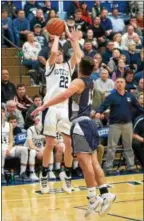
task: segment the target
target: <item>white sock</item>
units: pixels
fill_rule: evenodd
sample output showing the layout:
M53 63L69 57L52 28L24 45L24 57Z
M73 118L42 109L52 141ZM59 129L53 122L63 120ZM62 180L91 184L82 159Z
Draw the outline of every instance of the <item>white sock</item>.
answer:
M21 163L20 175L21 174L26 171L26 165L22 165Z
M53 171L53 164L49 164L49 168L48 166L49 171Z
M92 199L95 200L96 194L96 188L94 187L90 187L92 188L88 188L88 197L91 202Z
M30 166L30 173L34 173L35 171L34 166Z
M104 184L100 186L99 185L99 189L103 188L107 188L107 186L108 185Z
M78 162L79 161L75 160L73 162L73 169L76 169L78 166Z
M2 166L1 171L1 172L4 176L4 168Z
M56 163L55 164L55 169L58 170L61 168L61 164L62 163L58 162Z

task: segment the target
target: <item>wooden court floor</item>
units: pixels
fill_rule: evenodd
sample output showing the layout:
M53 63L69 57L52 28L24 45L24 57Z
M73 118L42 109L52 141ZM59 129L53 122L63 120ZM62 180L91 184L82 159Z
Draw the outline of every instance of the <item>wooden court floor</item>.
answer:
M2 221L83 221L87 220L92 221L130 221L128 220L137 221L143 221L143 174L138 174L136 175L127 175L123 176L107 177L106 179L110 187L111 192L116 193L117 197L116 201L110 211L109 214L104 217L100 217L96 212L94 215L84 219L84 214L86 209L87 201L86 197L87 193L84 180L73 180L73 186L78 187L72 194L68 194L60 192L60 182L51 182L50 185L51 191L49 194L43 195L39 193L39 184L33 184L13 186L2 187Z

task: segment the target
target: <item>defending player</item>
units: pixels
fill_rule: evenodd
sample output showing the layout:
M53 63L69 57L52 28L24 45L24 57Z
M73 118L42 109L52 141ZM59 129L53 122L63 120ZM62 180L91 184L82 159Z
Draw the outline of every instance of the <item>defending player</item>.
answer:
M103 170L101 168L98 162L97 157L96 148L99 142L99 138L97 132L97 128L95 124L89 116L90 116L92 101L93 83L90 77L94 67L94 63L92 59L88 57L83 57L79 65L79 70L78 79L75 79L70 85L68 89L57 96L51 100L50 100L34 111L33 114L34 115L41 111L43 111L49 107L65 101L66 100L71 97L69 101L70 105L70 120L72 121L71 134L72 141L73 147L73 151L76 155L84 175L85 179L88 189L88 201L89 201L87 210L85 216L88 216L91 212L96 210L101 205L100 216L106 214L109 210L113 201L114 201L116 197L115 194L109 193L107 187L105 183ZM101 196L101 197L97 196L95 187L96 183L98 184ZM74 102L75 96L78 98L79 102L77 104Z

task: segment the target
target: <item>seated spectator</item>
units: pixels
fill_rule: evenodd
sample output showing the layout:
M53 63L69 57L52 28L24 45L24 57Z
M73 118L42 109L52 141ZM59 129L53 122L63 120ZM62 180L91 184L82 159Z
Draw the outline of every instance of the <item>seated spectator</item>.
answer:
M102 61L103 61L102 57L100 53L96 53L94 57L94 60L95 58L98 62L100 67L102 65Z
M112 57L108 63L108 67L109 67L111 73L117 70L118 62L119 59L121 54L120 55L120 51L117 49L113 49L112 56Z
M9 74L8 70L4 69L2 69L2 77L1 81L2 79L1 86L1 101L2 103L6 103L9 100L13 100L16 94L16 89L14 84L9 81Z
M29 108L26 113L25 122L25 129L27 129L34 124L33 118L32 118L31 114L37 107L41 106L42 102L42 100L40 96L39 95L35 95L33 98L33 103Z
M130 23L129 21L130 25L132 25L134 29L134 32L138 34L140 36L142 36L142 31L141 30L137 25L137 21L136 17L131 17L130 19Z
M143 78L144 78L144 69L141 71L136 73L135 75L135 79L136 83L139 82L140 79Z
M8 122L12 125L13 133L13 135L14 137L19 134L22 133L22 129L17 125L17 120L16 116L12 115L11 114L8 118Z
M80 35L79 36L79 43L83 49L83 47L85 41L83 37L83 32L81 31L79 31Z
M133 139L132 146L134 152L142 167L144 170L144 156L143 158L144 154L144 116L142 115L138 117L135 122L134 125Z
M28 0L25 5L24 8L25 14L29 21L31 21L34 17L35 16L36 16L37 9L40 9L41 8L36 0Z
M94 49L97 49L98 48L98 44L96 38L94 38L94 34L92 29L88 29L86 35L86 42L87 40L92 42L92 45Z
M44 28L46 24L46 22L42 9L38 9L36 12L36 16L30 21L30 28L32 32L34 30L34 26L37 24L40 24L42 28Z
M25 120L25 116L28 109L33 103L32 99L26 94L26 88L24 84L18 84L17 87L17 95L14 99L17 104L17 107L21 112Z
M16 17L17 17L17 10L16 5L13 4L13 1L10 1L8 0L6 1L1 5L2 9L3 10L1 11L6 10L8 14L8 18L9 17L12 19Z
M62 49L64 45L67 41L65 32L63 32L59 39L59 43L61 47Z
M94 62L95 64L93 72L91 75L91 79L95 81L96 80L99 78L100 78L101 70L102 72L102 67L100 67L100 64L98 60L97 59L96 60L94 56Z
M76 10L79 9L80 9L80 4L78 0L73 0L75 1L70 1L70 3L69 8L67 14L68 12L68 18L70 16L74 16Z
M17 125L22 129L24 128L24 121L23 117L21 113L22 112L18 110L16 106L16 102L13 100L9 100L8 102L7 100L6 107L7 110L5 116L5 120L8 121L8 118L12 115L14 115L16 117L17 121Z
M113 33L117 33L118 32L122 33L123 32L125 27L124 20L121 18L119 18L119 13L118 8L114 8L112 11L112 17L111 15L110 19L112 23L112 29Z
M2 144L2 165L1 163L2 168L1 173L2 171L2 181L6 181L4 179L4 169L5 161L7 157L19 157L20 159L20 165L21 163L20 172L20 179L27 180L28 180L28 178L25 173L28 159L28 149L26 147L22 146L13 146L13 136L12 127L5 119L6 115L6 111L3 106L2 109Z
M116 33L113 38L114 42L114 48L116 48L122 50L122 45L121 44L122 38L122 34L120 33Z
M124 60L120 58L118 61L117 71L116 69L115 73L114 71L112 75L112 80L115 81L117 81L115 80L119 77L124 77L127 67Z
M141 107L144 107L144 93L142 92L140 92L137 96L138 103L139 103Z
M140 29L143 33L144 28L144 24L143 26L144 22L144 18L143 13L138 13L136 17L137 21L137 25Z
M142 45L141 40L138 34L134 35L133 39L136 45L136 52L139 53L142 49Z
M13 43L14 43L14 37L12 25L12 20L9 16L8 18L8 12L4 10L3 9L2 13L1 17L2 15L1 23L2 27L1 32L2 30L2 35L7 38ZM2 44L4 45L8 45L8 44L2 37Z
M82 31L84 35L86 33L88 26L88 25L85 21L81 19L82 14L81 9L77 9L75 12L74 17L75 22L75 26L77 29Z
M94 89L100 91L106 95L108 93L112 90L114 89L114 83L112 79L109 79L109 73L107 69L102 69L100 76L101 77L97 79L94 83Z
M43 12L46 20L48 20L48 16L51 10L55 11L56 13L56 9L52 7L52 2L50 1L44 1L44 3Z
M109 37L110 37L112 33L112 29L113 29L111 20L106 16L108 16L108 12L107 9L103 9L101 12L101 23L100 23L104 29L105 31L106 36Z
M54 9L51 9L49 12L47 19L48 21L53 18L56 18L57 17L57 13L56 12Z
M139 53L136 53L136 45L134 41L130 41L128 45L128 52L125 52L129 60L129 62L130 68L134 70L135 71L139 70L138 69L138 64L141 62L140 55Z
M41 48L45 47L47 44L47 40L42 31L41 25L39 24L35 24L34 29L34 35L35 41L39 43L41 46Z
M30 174L30 178L32 181L36 181L40 179L35 175L35 157L37 157L37 159L42 160L43 154L44 145L45 137L44 135L41 135L41 129L42 127L40 122L40 118L37 116L35 117L34 118L34 125L29 128L28 127L27 134L27 138L25 143L24 146L28 147L30 150L29 162Z
M23 10L19 10L18 15L18 17L17 18L13 20L13 27L15 40L15 44L19 47L20 47L20 41L21 39L24 43L26 41L27 35L28 34L30 30L30 26L29 21L25 18L25 14Z
M96 53L96 51L97 50L93 49L92 42L90 41L85 41L83 51L84 51L84 55L87 56L91 57L92 59Z
M96 0L93 6L92 7L92 19L95 19L95 17L99 16L103 8L101 5L101 1L100 0Z
M126 82L126 90L129 92L134 93L136 89L136 83L134 79L134 72L132 70L128 69L125 73L124 77Z
M140 52L140 59L138 63L138 67L137 72L144 71L144 47Z
M81 8L80 6L82 13L81 19L85 21L87 23L91 25L92 24L92 20L89 12L87 3L84 1L85 2L81 2Z
M103 63L108 64L108 61L109 63L111 56L112 58L113 50L115 47L114 46L114 42L112 41L108 41L107 45L106 46L106 50L103 54L102 56L103 60Z
M106 41L105 35L105 31L103 27L100 23L101 23L100 17L95 17L93 21L93 24L92 29L94 34L94 38L96 38L98 43L98 46L101 47L105 47Z
M133 40L133 38L136 33L135 34L134 29L132 25L130 25L127 27L127 31L123 36L122 34L122 38L121 45L122 49L128 51L128 45L131 40Z
M37 69L39 68L39 64L38 55L41 49L41 47L39 43L34 41L34 36L33 32L29 32L27 36L27 42L25 42L22 48L23 54L24 55L23 62L24 65L31 69Z
M144 78L141 78L138 83L138 85L136 89L136 95L140 94L138 93L143 93L144 95Z

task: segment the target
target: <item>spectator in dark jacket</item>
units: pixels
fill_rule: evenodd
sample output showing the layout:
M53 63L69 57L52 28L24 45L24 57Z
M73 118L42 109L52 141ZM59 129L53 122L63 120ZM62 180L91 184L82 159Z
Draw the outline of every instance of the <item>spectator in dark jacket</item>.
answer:
M50 1L45 1L44 4L43 11L46 21L48 18L49 13L52 9L53 10L56 12L58 11L53 7L52 6L52 2Z
M1 102L4 103L5 103L9 100L13 100L15 95L16 95L16 89L14 84L9 81L9 74L8 70L4 69L2 71L2 76L1 91Z
M33 1L30 0L28 1L27 1L24 7L24 9L26 16L30 22L34 17L35 15L36 17L36 13L37 9L40 9L41 8L37 2L38 1L32 0Z
M101 24L105 31L107 37L111 37L110 36L112 32L112 28L113 29L111 20L108 18L107 19L108 11L105 9L104 8L101 12Z
M39 42L39 44L41 45L41 49L42 48L47 45L47 40L45 36L43 35L41 25L40 24L36 24L34 27L34 35L35 41Z
M84 54L85 56L89 56L89 57L93 58L97 51L94 49L93 50L92 42L90 41L85 41L84 46L84 50L83 48Z
M32 99L26 94L26 88L24 84L18 84L17 87L17 96L13 99L16 101L17 105L17 107L21 112L24 118L25 118L26 112L28 109L33 103Z
M16 6L11 2L13 1L7 1L3 3L2 6L2 11L5 10L8 12L8 17L12 18L12 19L16 17L17 15L16 14L17 10Z
M15 43L19 48L20 46L20 40L26 41L27 35L28 34L30 30L30 26L29 21L25 18L25 14L23 10L20 10L18 13L18 18L14 19L13 22L13 27L15 39Z
M31 115L32 112L38 107L42 104L42 101L40 96L39 95L35 95L33 98L33 103L29 108L26 113L25 122L25 129L26 129L33 125L34 124L33 117Z
M78 0L75 0L71 2L69 6L68 13L68 18L70 16L74 16L76 10L80 8L80 4Z
M101 5L101 4L100 0L96 0L92 8L92 16L93 20L96 16L99 16L103 8Z
M13 42L11 43L14 43L14 38L12 26L12 20L9 16L8 18L8 12L5 10L3 10L2 13L2 18L1 22L2 28L2 35L3 35L9 39L9 40ZM4 39L2 43L4 44Z
M40 24L42 28L45 27L46 23L46 21L42 10L40 8L38 11L37 9L36 15L37 16L33 18L30 23L30 28L32 32L34 30L34 26L37 24Z

